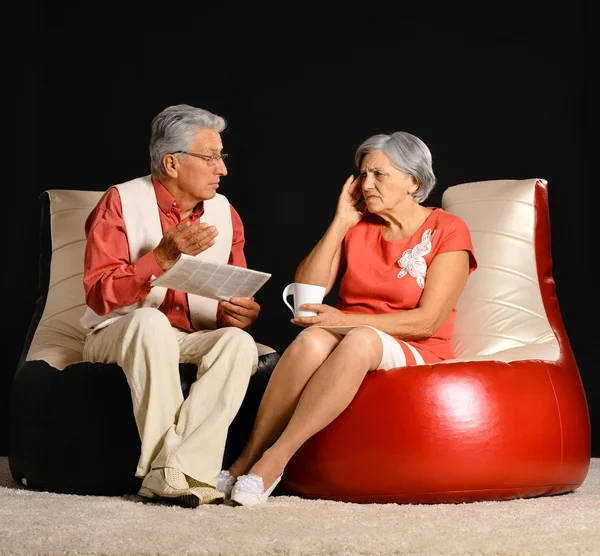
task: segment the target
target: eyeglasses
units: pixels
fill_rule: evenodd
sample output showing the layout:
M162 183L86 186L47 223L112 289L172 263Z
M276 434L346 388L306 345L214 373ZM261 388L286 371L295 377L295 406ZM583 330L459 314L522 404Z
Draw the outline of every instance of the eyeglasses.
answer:
M221 153L209 155L205 155L197 153L185 151L176 151L170 154L185 154L200 158L207 160L210 166L217 164L220 160L224 161L229 155L225 153Z

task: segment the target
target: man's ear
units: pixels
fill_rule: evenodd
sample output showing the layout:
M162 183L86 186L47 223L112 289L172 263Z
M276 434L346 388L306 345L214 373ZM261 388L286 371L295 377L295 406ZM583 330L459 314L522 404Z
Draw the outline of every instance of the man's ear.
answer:
M180 163L176 155L172 154L165 154L162 160L163 168L166 175L173 178L177 177L178 171L178 167Z

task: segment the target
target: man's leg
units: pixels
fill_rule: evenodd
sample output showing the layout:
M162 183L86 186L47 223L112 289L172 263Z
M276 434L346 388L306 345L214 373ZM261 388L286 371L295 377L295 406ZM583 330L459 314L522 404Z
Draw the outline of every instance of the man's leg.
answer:
M131 392L134 415L141 441L141 454L136 471L136 477L143 477L149 472L151 464L161 449L166 433L175 424L183 399L179 371L179 347L174 331L165 315L156 309L142 308L91 334L86 340L83 352L84 360L92 362L115 363L121 366L126 376Z
M188 397L182 405L176 425L172 426L167 433L162 450L152 463L152 468L174 467L183 471L188 477L215 487L222 463L228 429L239 409L246 393L251 374L255 371L258 363L257 349L253 338L246 332L233 326L215 330L187 333L175 331L179 341L180 361L193 363L198 366L197 379L191 387Z

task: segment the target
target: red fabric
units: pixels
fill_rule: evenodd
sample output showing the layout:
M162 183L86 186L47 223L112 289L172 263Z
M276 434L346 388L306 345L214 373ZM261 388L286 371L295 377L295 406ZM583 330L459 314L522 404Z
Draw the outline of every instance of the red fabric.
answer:
M474 271L477 266L469 229L462 219L439 208L431 207L433 211L419 229L411 237L398 241L388 241L383 237L380 217L366 212L362 220L347 233L344 242L344 252L347 268L341 281L337 308L347 313L362 314L383 314L410 310L416 308L423 292L416 277L408 273L398 276L402 269L398 261L410 249L414 255L421 249L427 251L427 236L431 233L431 249L423 254L424 263L428 266L436 254L459 250L467 250L470 254L470 272ZM454 357L454 349L451 339L454 332L454 322L456 311L455 307L446 320L433 336L423 340L408 342L418 350L427 364ZM399 341L408 361L414 363L414 357L408 348Z
M109 188L89 215L85 224L86 244L83 281L87 305L99 315L105 315L119 308L137 303L146 298L151 289L150 276L159 277L163 272L157 264L152 251L132 263L130 259L129 250L120 197L117 188ZM191 321L186 293L169 289L159 309L166 315L173 326L190 332L194 331ZM160 219L163 233L169 228L181 223L180 213L174 198L159 181L152 179L158 203ZM228 263L240 267L247 267L244 251L245 242L243 224L237 211L230 205L233 230L232 247ZM199 203L185 220L195 221L202 218L204 211L203 203ZM220 327L220 311L218 311L217 323Z

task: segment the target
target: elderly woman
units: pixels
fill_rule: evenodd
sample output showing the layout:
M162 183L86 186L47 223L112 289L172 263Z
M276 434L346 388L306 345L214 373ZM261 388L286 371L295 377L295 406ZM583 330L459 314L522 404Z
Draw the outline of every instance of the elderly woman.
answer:
M375 135L364 141L356 151L355 162L360 174L347 179L340 194L335 215L324 235L297 268L295 282L326 286L326 293L341 279L339 297L335 307L324 304L306 304L301 308L315 311L317 316L297 317L291 321L305 328L288 347L275 368L263 398L247 445L230 469L220 473L217 487L236 504L249 505L265 502L279 481L288 462L305 441L332 422L351 403L367 372L436 362L454 357L452 339L456 305L470 274L477 266L468 227L460 218L439 208L422 205L436 185L430 150L420 139L407 132Z

